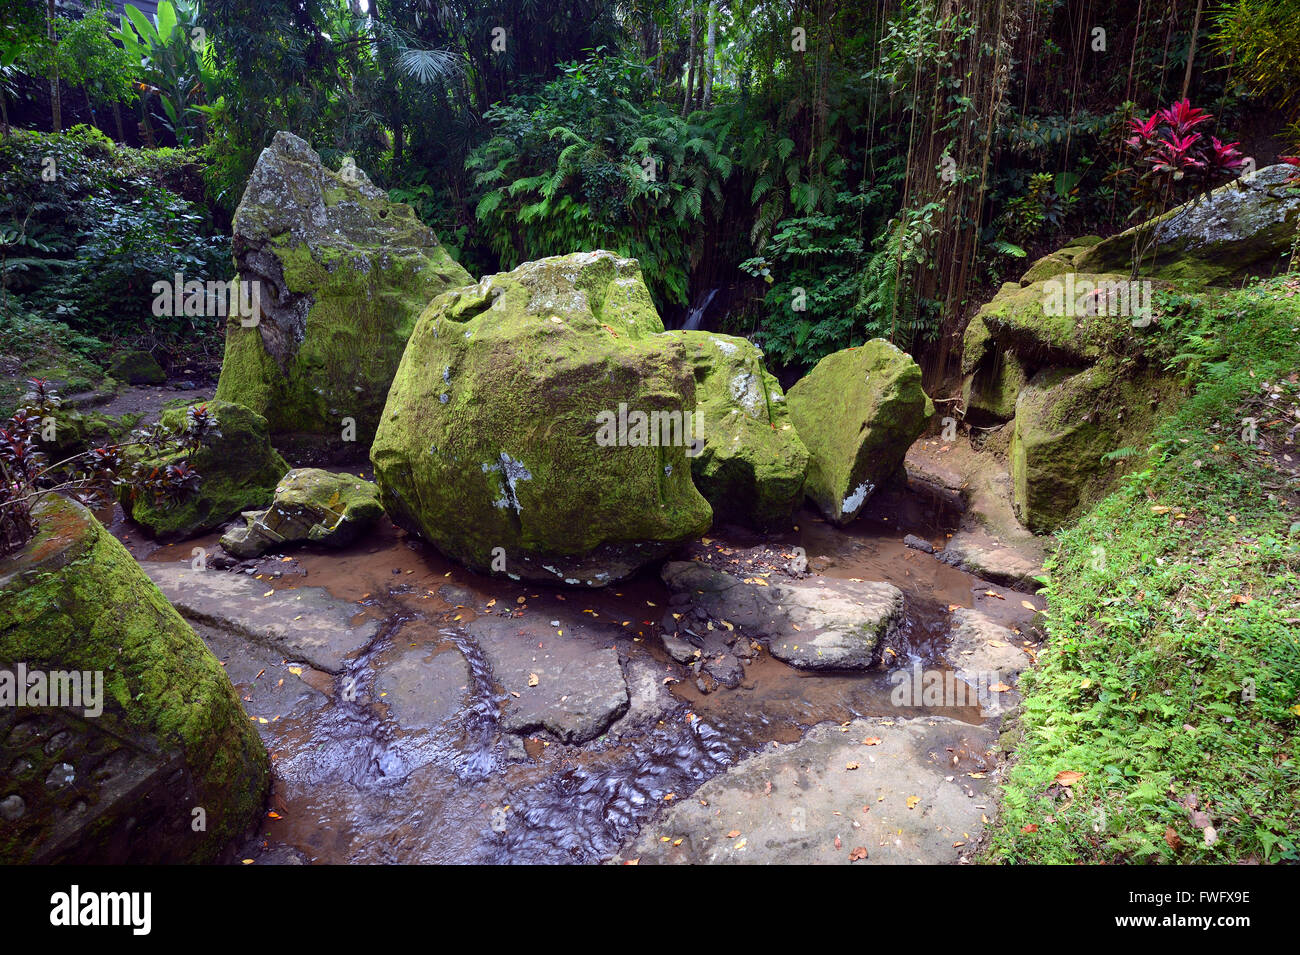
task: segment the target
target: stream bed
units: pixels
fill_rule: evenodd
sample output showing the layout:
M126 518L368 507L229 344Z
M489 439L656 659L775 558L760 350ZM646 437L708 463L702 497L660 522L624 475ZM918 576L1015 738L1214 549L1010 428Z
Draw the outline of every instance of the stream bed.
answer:
M378 621L375 637L334 673L259 647L253 652L206 624L194 624L223 662L271 754L275 782L263 828L236 852L236 861L334 863L597 863L614 857L665 809L748 756L802 739L814 726L864 718L945 717L973 727L990 724L978 707L895 707L889 672L915 665L942 669L951 609L974 607L1018 633L1042 602L978 579L902 542L909 532L940 546L959 518L900 492L880 492L853 526L835 529L809 510L799 513L794 530L770 537L719 527L683 553L746 569L756 559L806 555L808 572L842 580L886 581L902 589L906 601L905 622L888 641L882 668L862 673L799 671L763 652L750 662L739 687L702 692L686 666L673 660L660 641L660 622L672 596L654 568L602 590L559 590L471 573L386 521L353 547L335 551L303 549L270 555L228 573L248 573L263 595L311 586L354 605L355 621ZM515 694L494 671L481 636L483 623L513 627L520 647L537 648L535 660L583 648L617 655L629 698L625 712L593 739L567 743L543 728L508 731L500 716ZM191 561L196 553L220 554L215 535L159 547L119 518L112 529L141 561ZM987 769L977 755L970 766Z

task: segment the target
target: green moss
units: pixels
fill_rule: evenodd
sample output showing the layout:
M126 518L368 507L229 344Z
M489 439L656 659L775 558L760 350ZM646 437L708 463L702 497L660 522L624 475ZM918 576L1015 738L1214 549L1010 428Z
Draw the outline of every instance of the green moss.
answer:
M1284 272L1300 225L1300 193L1288 193L1282 181L1294 170L1281 164L1260 170L1249 189L1235 181L1098 243L1075 261L1081 271L1131 271L1135 237L1145 246L1155 233L1154 247L1145 254L1140 270L1141 276L1166 281L1186 290L1239 285L1244 278Z
M112 358L107 371L117 380L135 385L162 385L166 380L166 372L148 351L132 350L119 353Z
M1031 530L1038 533L1055 530L1110 489L1124 470L1123 461L1107 462L1102 457L1127 446L1146 445L1158 411L1168 413L1177 404L1180 390L1172 375L1109 356L1088 369L1051 368L1037 374L1018 395L1009 456L1016 516Z
M1011 421L1015 414L1017 397L1028 380L1026 369L1013 352L998 350L973 372L966 376L963 385L963 401L966 419L977 426L995 422Z
M1300 384L1290 379L1300 364L1300 301L1280 281L1206 297L1206 339L1190 328L1182 350L1212 349L1214 362L1193 366L1193 394L1179 405L1162 410L1151 453L1138 456L1136 472L1059 534L1059 546L1049 565L1047 640L1019 686L1024 695L1017 727L1018 743L1004 783L985 861L1018 864L1140 863L1227 864L1300 861L1300 763L1295 734L1300 722L1300 651L1294 622L1300 618L1300 538L1289 529L1296 519L1294 480L1286 480L1288 420L1263 411L1261 384L1268 381L1279 411L1300 403ZM1259 444L1252 448L1233 433L1243 417L1260 415ZM1053 783L1065 769L1083 775L1069 790ZM1193 795L1201 824L1187 811Z
M766 369L761 351L746 339L700 331L675 331L667 334L682 341L695 373L697 429L703 448L690 462L695 484L713 508L715 518L768 529L788 522L802 500L808 453L793 426L781 385Z
M193 453L177 452L159 456L137 455L151 467L161 467L186 459L201 477L198 493L170 506L156 504L147 494L124 486L121 499L128 516L156 536L189 536L218 526L243 511L269 504L278 481L289 469L289 465L271 446L265 419L247 408L222 401L208 403L222 433L219 439ZM160 419L163 426L177 434L185 429L186 409L170 409Z
M806 487L807 496L835 523L846 523L855 517L875 489L895 474L912 442L920 435L935 408L922 389L920 369L910 357L884 340L875 339L858 348L847 349L827 356L790 390L788 397L791 417L810 455Z
M445 552L479 570L494 570L494 548L505 551L507 572L553 579L557 576L602 584L620 572L611 569L562 572L598 551L628 571L709 526L711 508L694 487L684 443L667 446L603 446L598 440L601 413L617 414L621 402L631 411L680 413L695 406L694 380L681 342L666 337L656 314L643 311L648 300L636 263L604 253L582 253L530 263L483 281L485 308L467 310L465 291L438 297L421 316L393 382L371 453L386 512L398 523L421 534Z
M317 451L340 458L364 454L374 433L393 376L419 313L440 292L474 282L407 206L388 202L360 173L352 184L319 165L319 157L297 138L280 133L259 161L235 220L236 246L242 279L262 281L262 316L257 327L244 328L239 317L228 318L226 352L216 397L243 404L265 417L280 447ZM269 301L272 289L283 289L276 302Z
M291 470L279 481L271 506L267 510L246 512L247 525L233 528L221 538L221 544L227 551L242 557L253 556L271 547L301 542L323 543L332 546L346 546L382 515L378 487L372 483L350 475L308 468Z
M266 754L219 663L118 542L84 508L60 498L47 498L39 513L40 533L22 552L0 562L0 661L25 663L29 669L103 671L105 710L94 722L94 731L145 742L163 752L179 750L208 820L207 832L189 832L189 845L177 846L178 861L211 862L230 840L256 819L267 791L269 778ZM38 847L23 827L7 826L0 838L0 860L19 863ZM30 780L19 788L30 808L42 804L41 780ZM98 797L95 786L86 786L78 794L92 802Z

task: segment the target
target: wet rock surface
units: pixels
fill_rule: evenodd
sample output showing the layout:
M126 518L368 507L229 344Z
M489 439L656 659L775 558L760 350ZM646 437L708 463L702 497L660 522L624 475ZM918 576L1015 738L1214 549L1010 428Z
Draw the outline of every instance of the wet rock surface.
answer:
M878 646L902 620L904 597L898 588L882 582L800 581L754 576L740 578L695 562L670 562L663 567L662 577L673 593L686 595L691 601L693 616L707 615L701 636L679 622L678 636L684 631L704 645L714 633L712 619L725 629L739 628L729 640L764 638L772 655L800 669L868 669L878 660Z
M277 591L269 590L266 582L222 571L196 569L188 562L167 562L144 562L141 566L183 616L244 636L248 640L329 673L340 673L345 660L367 646L379 631L379 622L373 619L356 620L359 608L316 587Z
M577 635L565 634L563 626L541 630L535 625L520 628L514 621L481 618L466 628L484 652L494 679L510 697L503 702L500 726L509 733L525 733L543 728L565 743L584 743L600 735L629 705L628 690L614 645L616 638L612 627Z
M800 742L774 746L735 765L665 812L614 860L653 864L948 864L963 861L993 803L988 776L995 736L991 729L944 719L856 720L844 726L824 725L814 728Z

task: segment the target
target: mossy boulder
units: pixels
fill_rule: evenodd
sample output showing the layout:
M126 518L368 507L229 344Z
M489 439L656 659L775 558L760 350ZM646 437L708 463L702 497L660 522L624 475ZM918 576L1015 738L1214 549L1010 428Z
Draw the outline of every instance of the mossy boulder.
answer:
M1055 277L1070 271L1079 271L1076 262L1089 249L1103 241L1100 236L1084 236L1072 240L1064 246L1035 261L1021 277L1019 282L1020 286L1026 286Z
M119 381L135 385L160 385L165 383L167 379L166 372L149 351L132 350L117 353L109 363L108 371L111 376Z
M130 413L119 416L108 415L101 412L59 408L47 416L52 421L43 421L37 433L38 443L51 462L55 463L98 446L125 442L142 417L139 413Z
M29 674L84 673L81 706L0 706L0 762L6 774L0 788L0 863L197 863L217 861L230 842L259 820L270 779L267 755L220 664L119 543L80 504L50 496L37 505L38 534L23 550L0 560L0 681L13 678L20 663ZM102 713L91 705L95 686L102 688Z
M240 283L257 282L260 309L255 321L244 315L228 316L225 355L216 397L244 405L266 417L278 446L295 456L337 460L364 455L372 437L392 378L419 313L439 292L474 282L407 205L393 203L354 165L336 173L328 169L304 140L281 131L259 157L235 216L233 246Z
M965 377L962 394L966 420L979 427L1011 420L1015 414L1017 397L1028 380L1027 369L1012 351L996 350L982 365Z
M318 543L333 547L341 547L350 544L383 514L377 484L350 475L308 468L289 471L279 482L271 506L264 510L244 512L245 526L233 526L220 540L221 546L233 555L243 558L255 556L266 550L287 544Z
M158 504L148 493L124 486L120 499L126 514L154 537L184 537L211 530L244 511L270 504L279 480L290 468L271 444L265 418L243 406L223 401L207 402L222 436L190 453L177 451L163 454L135 453L135 459L146 466L161 467L186 459L201 478L197 493L171 505ZM159 424L176 435L185 432L187 408L175 408L164 411Z
M1142 287L1129 285L1128 275L1116 273L1086 273L1069 271L1024 286L1006 282L996 296L973 316L963 337L962 373L971 374L998 352L1013 351L1024 366L1035 367L1050 365L1085 365L1101 357L1110 342L1131 330L1136 301L1142 297Z
M692 484L684 415L696 405L694 373L682 340L665 334L636 262L604 251L542 259L438 297L421 315L393 382L371 453L385 510L396 523L424 537L445 553L476 570L522 578L600 587L625 576L708 528L712 509Z
M801 503L809 453L792 425L783 389L763 364L763 354L754 344L742 338L701 331L674 331L667 334L681 340L694 370L696 399L695 422L699 445L691 461L695 485L712 506L715 518L766 529L786 523Z
M827 356L791 388L787 396L791 417L810 455L805 492L829 520L840 525L853 521L873 492L898 470L909 447L922 432L935 407L922 389L920 368L907 354L880 338L859 347L840 351Z
M1140 274L1146 278L1161 279L1189 288L1238 285L1244 278L1285 272L1300 223L1300 190L1289 190L1284 183L1295 171L1294 167L1279 163L1258 170L1252 178L1236 180L1091 247L1073 262L1079 271L1091 272L1131 271L1135 237L1155 245L1141 263Z
M1157 370L1110 356L1088 368L1053 367L1038 372L1018 395L1009 455L1014 509L1022 523L1037 534L1054 531L1076 515L1081 507L1101 497L1125 468L1125 457L1104 458L1127 447L1138 453L1131 458L1139 462L1157 413L1168 414L1170 404L1180 398L1176 381Z

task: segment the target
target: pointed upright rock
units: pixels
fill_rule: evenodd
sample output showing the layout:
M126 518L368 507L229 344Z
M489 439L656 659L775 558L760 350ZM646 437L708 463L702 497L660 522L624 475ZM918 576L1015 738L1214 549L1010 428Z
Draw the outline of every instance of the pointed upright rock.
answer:
M228 315L225 357L217 397L242 404L265 417L277 444L293 457L336 461L365 455L393 376L421 309L444 290L474 282L407 205L391 203L356 165L347 162L338 174L325 167L317 153L303 140L282 130L261 154L235 216L233 245L242 302L256 302L255 314Z

